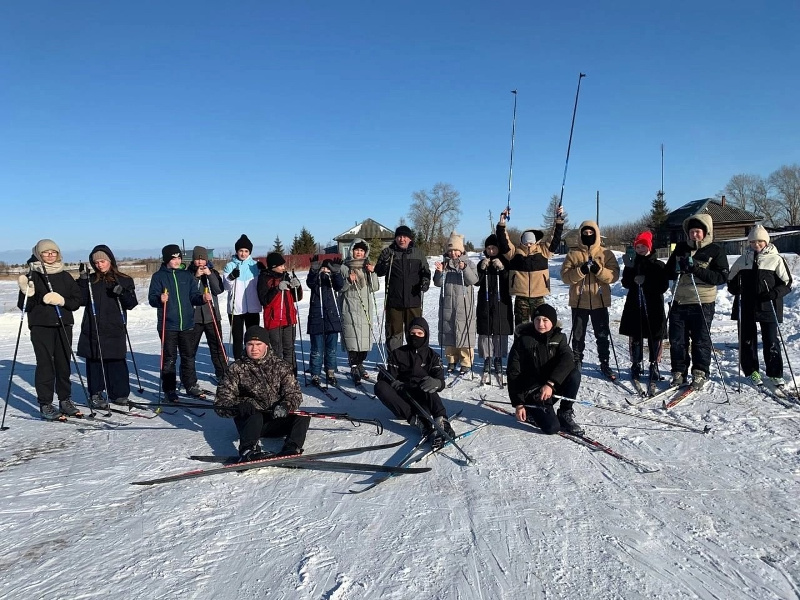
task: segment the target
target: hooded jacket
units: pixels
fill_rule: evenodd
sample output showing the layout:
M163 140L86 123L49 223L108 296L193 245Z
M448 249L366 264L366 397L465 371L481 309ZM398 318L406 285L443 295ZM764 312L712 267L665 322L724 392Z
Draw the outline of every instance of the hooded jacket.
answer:
M52 265L48 266L42 260L40 250L42 244L37 244L32 251L32 255L27 262L29 270L29 280L35 284L35 294L25 300L25 295L20 292L18 296L18 306L21 310L25 305L25 311L28 315L27 319L29 329L36 326L49 327L60 327L62 322L66 327L74 324L73 312L81 306L81 292L73 276L63 270L60 248L58 261ZM62 307L45 304L43 298L50 290L51 285L54 292L58 293L63 297L65 302Z
M194 277L195 285L202 294L205 290L206 284L213 297L212 304L214 308L213 320L211 311L207 303L204 302L203 305L195 307L194 318L194 322L198 324L212 323L214 318L220 328L220 313L217 295L222 294L223 288L222 279L220 273L214 269L213 264L207 260L207 266L211 272L210 275L197 278L196 275L198 267L193 262L185 269Z
M349 258L344 261L340 268L344 286L338 296L339 313L342 321L342 343L347 351L356 352L362 352L369 351L372 347L372 323L375 311L372 293L380 289L380 281L374 270L371 274L365 267L369 262L370 246L366 241L360 238L355 238L349 246ZM353 248L358 242L367 246L365 258L361 259L353 259ZM350 274L355 274L355 282L350 281Z
M259 301L257 289L257 281L260 271L257 261L251 256L243 261L235 256L232 260L226 264L223 270L222 277L224 288L229 291L227 309L229 315L238 315L248 313L260 313L263 305ZM240 273L238 278L231 281L228 277L235 268L239 268Z
M461 348L471 348L475 346L476 330L475 307L474 295L475 286L478 282L478 275L475 266L464 254L458 259L451 259L445 255L443 261L443 271L434 270L433 281L435 286L442 288L439 306L439 345ZM456 265L462 261L466 266L462 269Z
M539 334L536 330L533 322L525 322L516 328L515 340L509 353L507 371L509 397L513 406L525 405L525 397L528 392L549 382L555 383L554 390L557 395L560 387L575 367L572 351L560 327L556 325L546 334Z
M683 229L687 236L689 231L688 225L690 221L695 220L702 222L706 229L706 234L703 239L698 242L689 240L678 242L666 265L666 273L670 280L679 279L675 290L674 301L680 305L689 304L698 304L698 295L700 303L704 304L716 302L717 286L724 284L728 281L728 264L727 257L720 246L713 243L713 222L711 216L705 213L700 213L691 216L684 220ZM679 258L692 256L694 267L692 275L679 273Z
M539 241L529 249L520 242L520 246L516 247L512 244L507 232L507 227L499 223L496 228L496 235L499 245L499 252L509 263L508 267L511 271L509 283L511 295L529 298L542 297L550 294L549 267L548 261L560 244L563 228L563 220L555 223L553 231L549 239L545 238L542 230L528 229L522 233L530 232L534 234Z
M581 241L576 248L571 249L565 258L561 271L562 280L570 284L569 297L569 306L573 308L588 309L609 308L611 303L610 285L618 280L620 273L619 264L614 254L609 250L602 248L599 228L595 221L588 220L581 223L579 231L591 227L595 233L595 239L591 246L587 246ZM590 259L601 268L596 274L590 272L586 275L579 269Z
M420 307L422 303L422 295L429 289L431 275L426 256L412 243L404 250L398 247L395 241L382 250L375 267L375 274L380 277L385 277L386 303L387 308L399 309Z
M110 270L104 278L97 270L85 279L79 279L77 283L82 295L82 305L87 307L83 315L77 349L77 355L89 359L100 360L101 353L104 360L125 360L127 353L126 331L127 311L137 306L138 302L135 292L135 285L132 278L123 274L115 274ZM97 245L89 254L89 263L92 264L92 257L97 251L105 252L112 266L116 270L117 263L114 255L107 245ZM117 283L122 287L122 293L118 298L112 292ZM96 315L96 327L93 313L92 298ZM91 296L89 292L91 285Z
M514 331L512 300L509 285L509 260L499 253L496 257L487 257L490 261L485 268L481 268L482 261L478 263L478 293L476 317L477 334L482 335L511 335ZM504 267L498 270L491 262L491 258L497 258Z
M769 243L759 254L748 248L734 263L729 272L728 291L735 296L731 316L732 320L739 320L739 306L741 301L742 319L771 323L783 321L783 297L789 293L792 283L792 278L784 259L778 252L774 245ZM769 295L771 299L765 299L763 295Z
M335 265L331 265L331 273L322 273L319 267L311 268L306 279L306 283L310 290L310 299L307 326L307 334L316 335L338 333L342 331L342 323L339 314L335 292L339 292L343 287L344 283L341 272Z
M658 260L654 252L644 256L636 254L633 267L625 267L622 274L622 286L628 290L620 322L620 334L638 339L655 338L663 338L666 333L666 320L664 310L664 299L663 295L669 287L669 281L666 275L664 263ZM644 282L640 285L635 282L636 276L644 276Z
M409 332L412 327L420 327L425 331L424 344L417 350L406 344L391 351L388 357L388 371L395 378L407 384L418 386L425 377L429 376L439 379L441 383L438 392L445 388L444 378L445 374L440 356L429 347L429 326L426 320L420 316L411 320L406 330L406 339L410 336ZM382 375L378 379L385 379Z
M204 303L203 294L197 287L194 276L182 268L175 269L169 268L166 264L162 264L161 268L152 275L148 293L148 299L150 306L157 308L157 327L160 332L164 316L164 305L161 301L161 294L166 290L169 296L166 306L166 331L186 331L194 329L194 306L200 306Z

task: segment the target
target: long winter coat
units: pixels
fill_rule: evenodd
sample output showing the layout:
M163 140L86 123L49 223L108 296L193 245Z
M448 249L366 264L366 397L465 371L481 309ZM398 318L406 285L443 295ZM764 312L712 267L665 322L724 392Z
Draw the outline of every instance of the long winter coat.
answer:
M444 267L442 271L435 270L433 278L434 286L443 288L440 296L439 313L439 342L441 346L450 346L458 348L471 348L475 346L476 338L476 329L474 287L478 282L478 275L474 264L465 256L455 259L449 259L446 255L443 259ZM465 265L464 270L453 265L462 261Z
M222 275L224 288L228 291L227 311L229 315L238 315L248 313L260 313L262 308L257 291L257 281L260 271L256 260L250 255L243 261L236 256L224 267ZM232 281L228 277L231 272L238 267L240 271L240 276Z
M161 301L161 295L166 288L169 296L166 306L166 331L186 331L194 328L194 306L200 306L204 303L203 294L198 288L192 275L184 269L172 269L163 263L161 267L151 278L148 295L148 299L150 306L157 308L157 327L160 331L164 315L164 306Z
M259 276L257 284L258 299L264 308L264 328L269 330L297 324L297 312L295 303L301 301L303 297L302 287L290 288L282 292L278 287L283 280L288 282L291 278L287 272L282 273L269 269L262 272Z
M732 320L739 320L739 301L741 301L742 320L750 319L759 322L776 323L781 323L783 319L783 297L789 293L792 283L792 279L785 261L773 244L768 244L758 255L750 248L734 262L729 274L728 291L735 296L731 317ZM769 295L770 299L763 298L763 295Z
M306 283L310 290L310 301L308 317L307 334L312 335L342 332L342 323L338 313L338 307L334 292L340 291L344 284L341 271L333 265L331 273L321 273L319 268L312 268L307 276Z
M599 228L594 221L585 221L580 225L579 232L588 227L595 229L595 240L591 246L581 243L575 248L571 249L565 258L561 272L562 280L570 285L569 296L569 306L573 308L589 309L608 308L611 303L610 285L618 280L620 272L618 261L613 253L601 246L601 237ZM601 267L598 273L584 274L580 269L590 258Z
M674 301L680 305L689 304L698 304L698 294L700 303L706 304L715 302L717 293L717 286L725 284L728 280L729 270L727 256L721 247L713 243L713 222L711 216L703 213L687 217L682 226L688 238L688 222L693 219L700 220L706 227L707 233L702 241L697 242L691 241L682 241L678 243L670 256L666 265L666 272L670 280L680 278L676 287ZM694 284L690 275L680 275L676 267L678 259L685 256L691 256L694 264L693 276Z
M645 256L635 255L633 267L625 267L622 274L622 286L628 290L620 322L620 334L638 339L655 338L663 338L666 333L666 320L664 310L664 300L663 295L669 287L669 281L666 275L664 264L652 253ZM634 280L638 276L644 276L644 283L640 286ZM640 306L640 289L644 306Z
M422 295L429 289L431 275L426 258L421 251L412 242L407 249L402 250L394 242L382 250L375 267L375 272L380 278L385 276L386 308L414 308L422 306Z
M494 258L498 258L504 267L500 271L490 262L482 269L482 261L478 263L478 294L476 318L477 334L482 335L511 335L513 331L513 303L509 286L509 261L504 256L500 255Z
M358 352L369 351L372 346L372 325L374 316L374 307L372 293L378 290L380 284L378 276L373 272L369 272L363 267L368 262L368 258L357 260L352 257L353 246L359 242L367 245L366 257L369 257L369 243L357 237L350 245L349 257L341 266L341 273L344 281L342 290L338 296L340 317L342 322L342 342L347 351ZM356 273L356 282L351 282L349 278L351 273Z
M573 352L569 345L566 337L557 325L546 334L542 335L537 332L532 322L526 322L517 327L515 340L509 353L507 370L508 392L512 405L517 406L525 404L525 397L528 392L549 382L555 383L554 390L557 395L560 387L574 368Z
M196 276L197 270L197 266L191 263L186 270L195 278L195 284L200 292L203 293L207 284L209 291L213 297L212 304L214 308L213 319L215 319L218 327L221 327L220 322L220 312L217 296L223 292L223 288L222 279L220 273L214 269L212 263L206 262L211 274L198 279ZM195 307L194 316L194 322L198 324L204 324L213 322L211 309L209 308L208 303L204 302L203 305Z
M32 255L28 262L30 280L35 284L35 292L33 296L27 298L25 305L29 330L35 326L48 327L60 327L61 322L66 326L74 325L73 312L81 306L81 292L74 278L68 273L64 271L61 263L49 267L41 262L36 256ZM64 306L57 309L52 305L45 304L43 298L50 291L45 276L45 271L54 292L61 294L64 298L65 302ZM18 307L22 309L25 295L20 292L18 298ZM61 316L59 321L59 311Z
M127 352L126 330L127 312L137 306L138 302L135 292L134 280L127 275L119 274L116 280L110 270L104 279L99 272L97 270L86 279L79 279L77 283L82 295L82 305L86 307L83 316L77 348L77 355L89 359L100 360L100 349L104 360L122 360L126 358ZM115 269L117 265L114 255L106 245L97 245L89 254L91 264L91 257L95 252L102 251L108 256L112 265ZM123 288L120 297L113 295L113 289L118 284ZM92 297L96 314L96 328L92 307ZM98 337L100 345L98 349Z
M496 228L496 236L498 240L500 253L508 260L511 273L509 280L510 294L527 298L542 297L550 294L549 265L548 260L559 246L563 229L563 222L557 222L550 237L545 239L543 231L531 229L524 231L533 233L539 241L529 249L520 243L520 247L515 247L511 242L505 225L498 224Z
M227 370L216 391L214 407L232 408L246 402L252 404L258 411L268 411L281 402L285 402L291 410L296 410L302 404L302 393L291 365L273 354L268 345L267 354L257 361L246 356L235 361Z

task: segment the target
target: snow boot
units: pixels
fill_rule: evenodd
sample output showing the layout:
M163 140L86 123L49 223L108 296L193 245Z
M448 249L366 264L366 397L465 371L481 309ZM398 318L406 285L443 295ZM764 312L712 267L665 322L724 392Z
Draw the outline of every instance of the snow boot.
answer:
M128 397L124 397L122 398L116 398L111 400L111 403L119 406L123 406L127 407L129 401Z
M459 371L459 375L463 376L471 372L471 368L470 366L462 365Z
M363 363L357 364L359 372L362 379L369 380L370 376L368 372L364 366Z
M608 379L612 381L615 381L617 377L613 370L610 367L608 361L601 361L600 366L600 370L603 375Z
M503 375L503 369L502 358L500 357L495 357L494 360L494 367L495 373L499 376Z
M708 374L698 369L692 369L692 388L697 391L702 390L708 380Z
M310 381L310 385L317 387L321 387L321 380L319 375L313 375Z
M425 437L429 435L431 431L431 427L429 423L418 415L414 414L408 420L409 425L410 425L418 430L421 436Z
M97 393L91 395L89 399L89 404L90 408L100 410L106 410L109 408L109 404L101 393Z
M490 372L491 366L489 359L486 359L483 365L483 369L481 379L481 384L487 384L491 383L491 376Z
M577 424L574 419L574 412L571 408L567 410L558 410L557 415L562 431L569 434L578 436L583 435L584 429Z
M450 439L454 438L455 434L448 420L441 416L435 418L436 424L448 435L445 436L440 432L438 428L434 428L432 435L431 445L433 449L439 449L443 447L448 440L447 436L449 436Z
M763 384L763 381L758 371L755 371L749 375L749 379L753 384L758 386Z
M336 376L336 372L334 370L330 369L326 371L326 384L330 386L334 386L334 388L337 384Z
M632 364L630 368L631 378L632 380L636 381L640 380L641 376L641 369L639 364Z
M351 368L351 377L355 385L356 384L357 385L361 383L361 375L360 370L359 370L357 365L353 365Z
M253 446L248 446L240 449L239 454L238 463L242 463L260 460L274 456L272 453L262 451L260 444L257 443Z
M41 418L47 421L65 421L66 417L62 415L60 411L56 410L53 404L40 404L40 412Z
M283 445L281 449L276 456L283 457L295 456L299 455L303 453L303 449L298 446L294 441L290 440L286 440Z
M60 412L65 415L68 416L80 417L83 416L79 409L75 405L70 398L65 398L67 399L60 400L59 405Z
M179 396L177 390L165 391L164 403L175 404L179 403Z
M192 398L199 399L206 399L206 392L199 385L195 384L186 390L187 395L191 396Z
M670 382L670 387L678 387L684 384L686 380L686 377L684 373L679 372L675 371L677 372L672 372L672 376Z

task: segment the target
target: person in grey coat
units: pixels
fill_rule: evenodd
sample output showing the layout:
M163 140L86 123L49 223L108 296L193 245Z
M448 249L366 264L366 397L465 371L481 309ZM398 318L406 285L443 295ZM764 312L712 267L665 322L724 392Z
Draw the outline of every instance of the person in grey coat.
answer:
M462 374L470 371L473 363L476 334L474 287L478 282L479 278L474 264L464 256L464 237L453 232L449 238L444 262L435 262L435 270L433 280L436 287L442 288L439 310L439 344L445 347L445 355L449 364L449 371L454 372L460 362Z
M342 340L344 348L347 352L353 381L358 384L362 378L370 379L363 363L372 347L374 307L371 297L372 293L379 289L379 280L369 259L370 248L368 243L359 237L350 244L349 256L340 267L344 282L344 286L338 296L339 310L342 323Z
M192 260L187 270L194 275L197 288L200 292L209 291L213 298L211 303L207 302L194 308L194 347L196 353L204 332L215 373L213 383L218 386L227 367L228 361L224 350L218 297L223 291L223 285L221 276L208 259L208 250L201 246L194 246ZM211 309L213 305L213 314Z

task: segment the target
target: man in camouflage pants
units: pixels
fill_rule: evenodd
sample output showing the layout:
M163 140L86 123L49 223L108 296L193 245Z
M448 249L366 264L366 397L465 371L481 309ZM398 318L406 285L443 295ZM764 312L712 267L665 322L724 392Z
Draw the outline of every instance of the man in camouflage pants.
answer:
M301 454L310 420L308 416L298 416L289 413L298 409L302 401L302 392L289 364L273 354L270 349L268 332L262 326L253 326L247 329L244 337L246 356L235 361L228 369L218 387L214 407L219 416L233 418L240 438L239 453L239 463L265 458L274 454L262 451L259 442L261 437L286 437L283 446L277 455L286 456Z

